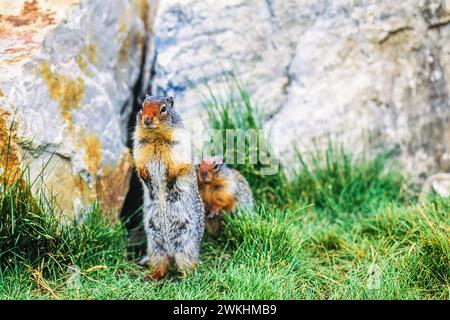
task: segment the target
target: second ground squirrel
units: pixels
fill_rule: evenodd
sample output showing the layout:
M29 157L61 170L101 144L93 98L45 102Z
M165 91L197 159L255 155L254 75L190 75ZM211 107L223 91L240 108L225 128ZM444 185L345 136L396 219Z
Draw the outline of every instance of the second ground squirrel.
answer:
M239 209L244 210L249 212L253 212L253 198L251 190L247 181L239 172L226 166L221 157L207 157L196 168L200 194L205 208L206 216L206 228L209 233L216 235L220 227L221 217L221 213L232 213Z
M204 210L198 190L194 167L190 160L190 155L185 152L186 147L190 142L185 140L186 136L181 119L175 110L173 98L169 97L161 97L147 96L137 117L137 122L134 134L134 140L133 155L136 169L142 184L144 192L144 199L143 214L148 246L148 258L151 269L150 278L161 278L166 275L172 262L176 264L179 270L185 275L187 271L192 269L197 265L199 258L200 244L204 230Z

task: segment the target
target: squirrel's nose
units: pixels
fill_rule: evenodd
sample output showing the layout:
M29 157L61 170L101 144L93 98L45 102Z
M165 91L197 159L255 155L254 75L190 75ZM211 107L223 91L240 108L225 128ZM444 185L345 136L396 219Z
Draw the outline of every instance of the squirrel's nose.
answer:
M152 122L151 118L148 117L144 119L144 123L147 127L148 126L152 124Z
M204 181L207 177L207 172L206 171L202 171L201 174L202 179L204 179Z

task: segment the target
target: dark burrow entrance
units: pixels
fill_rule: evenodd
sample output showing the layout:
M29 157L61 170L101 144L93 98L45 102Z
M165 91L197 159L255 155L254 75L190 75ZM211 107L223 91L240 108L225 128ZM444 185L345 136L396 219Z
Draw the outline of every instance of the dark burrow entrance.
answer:
M128 232L128 252L131 258L138 258L144 255L146 251L146 241L145 232L143 227L142 206L143 204L142 187L138 177L133 168L130 181L129 190L126 196L120 215L120 219L124 224ZM138 80L133 89L132 110L128 121L127 128L128 135L127 140L127 147L132 151L133 141L133 133L136 122L136 118L146 94L151 94L151 81L155 73L154 68L156 57L156 53L152 58L148 81L145 81L146 74L145 68L147 62L145 53L141 62L141 71ZM144 54L148 49L146 47L143 50ZM148 86L144 86L148 82Z

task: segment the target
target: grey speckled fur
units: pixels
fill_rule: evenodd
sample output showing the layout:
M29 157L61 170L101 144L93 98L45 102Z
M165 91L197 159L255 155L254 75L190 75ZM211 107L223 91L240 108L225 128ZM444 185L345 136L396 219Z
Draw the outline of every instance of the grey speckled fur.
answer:
M147 167L149 174L149 181L147 182L140 178L143 187L144 199L143 216L148 248L148 260L150 266L156 266L165 261L174 261L180 270L184 272L194 267L198 263L200 252L200 244L204 233L205 217L204 209L198 189L194 168L192 164L192 171L186 175L181 176L170 182L167 179L167 168L163 161L149 160ZM188 145L181 120L173 108L168 108L171 115L171 124L174 129L174 141L167 142L171 147L171 158L176 163L190 163L183 160L189 159L189 154L181 160L176 158L181 154L187 154L181 150ZM135 138L134 145L134 155L141 146L141 142ZM164 97L153 97L153 99L167 99Z
M144 225L147 236L148 246L148 254L150 265L154 262L157 263L162 258L173 258L178 267L182 270L189 269L197 263L199 258L200 243L204 232L204 210L199 193L194 172L186 176L178 178L172 187L169 185L166 179L166 167L161 163L155 163L149 162L148 167L151 182L147 185L142 181L144 192Z

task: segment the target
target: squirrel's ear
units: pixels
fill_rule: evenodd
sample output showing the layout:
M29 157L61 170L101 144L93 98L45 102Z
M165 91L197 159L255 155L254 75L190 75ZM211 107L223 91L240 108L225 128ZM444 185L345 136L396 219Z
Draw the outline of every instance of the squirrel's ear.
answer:
M174 103L174 101L173 97L169 96L171 97L168 97L167 101L169 106L172 107L173 107Z

